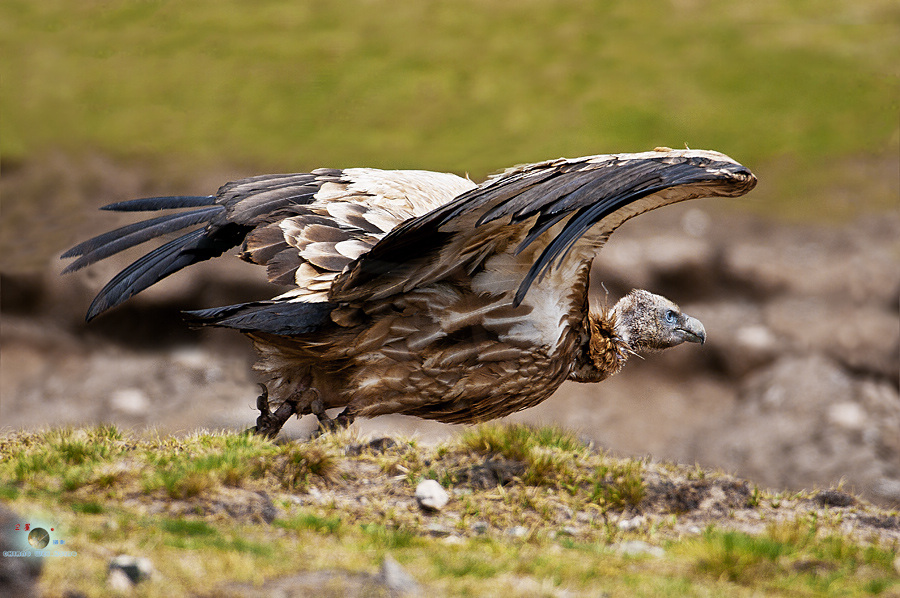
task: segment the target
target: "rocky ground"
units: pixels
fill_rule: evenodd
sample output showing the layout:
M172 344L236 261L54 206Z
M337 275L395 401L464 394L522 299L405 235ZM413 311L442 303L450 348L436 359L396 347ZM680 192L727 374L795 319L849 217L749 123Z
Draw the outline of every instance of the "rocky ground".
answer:
M840 483L870 500L892 508L900 506L900 214L890 213L835 225L784 224L763 220L700 201L647 214L621 227L603 251L594 274L595 300L612 302L633 286L667 295L707 326L707 345L685 347L629 363L621 374L599 385L568 384L542 405L512 417L513 421L560 424L612 452L721 468L764 486L779 488L825 488ZM244 338L226 331L191 331L179 320L178 311L270 296L257 270L234 259L210 263L171 279L87 327L80 320L94 292L134 255L64 278L58 275L64 264L47 257L40 268L18 269L7 255L2 272L2 341L0 422L4 428L32 428L104 421L128 428L186 432L200 427L242 429L254 423L257 388L249 368L252 358ZM363 434L414 433L435 441L453 434L457 428L401 417L386 417L357 423ZM103 214L76 225L86 236L110 228L116 218ZM69 189L68 194L95 192L97 204L122 198L103 184ZM315 424L289 422L284 435L304 438ZM145 195L145 184L117 175L133 195Z

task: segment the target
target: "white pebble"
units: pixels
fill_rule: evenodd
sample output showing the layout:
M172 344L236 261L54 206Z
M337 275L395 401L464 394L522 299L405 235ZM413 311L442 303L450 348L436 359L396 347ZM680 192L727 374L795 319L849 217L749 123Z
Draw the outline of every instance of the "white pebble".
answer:
M147 395L142 390L135 388L125 388L114 391L110 396L109 402L112 409L121 413L134 416L144 415L148 412L150 401Z
M845 401L831 405L828 409L828 418L832 423L850 430L861 430L865 425L867 417L866 413L862 406L852 401Z
M117 593L129 593L133 590L134 585L127 574L122 569L113 569L108 572L107 583L109 589Z
M415 491L415 497L420 507L425 509L437 511L444 507L449 502L449 495L436 480L427 479L418 484Z

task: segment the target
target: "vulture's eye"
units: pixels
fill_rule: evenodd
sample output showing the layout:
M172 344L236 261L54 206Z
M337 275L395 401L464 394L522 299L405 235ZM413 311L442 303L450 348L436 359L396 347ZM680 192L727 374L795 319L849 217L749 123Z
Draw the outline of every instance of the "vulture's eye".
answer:
M667 310L665 313L664 317L666 322L671 324L676 322L677 316L676 312L672 310Z

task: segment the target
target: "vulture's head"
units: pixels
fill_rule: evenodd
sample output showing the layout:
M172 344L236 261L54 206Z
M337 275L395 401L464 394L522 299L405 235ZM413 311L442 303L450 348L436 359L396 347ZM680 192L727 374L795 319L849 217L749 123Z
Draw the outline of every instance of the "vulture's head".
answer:
M704 343L706 338L705 328L700 321L683 313L677 305L664 297L642 290L633 290L617 302L611 313L616 334L629 345L634 352L660 350L676 346L684 342Z

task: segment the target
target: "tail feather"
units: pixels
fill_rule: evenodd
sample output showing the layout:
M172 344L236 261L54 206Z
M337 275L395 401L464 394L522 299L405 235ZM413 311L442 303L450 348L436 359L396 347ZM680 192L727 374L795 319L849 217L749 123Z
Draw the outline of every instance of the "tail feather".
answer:
M260 332L281 335L299 335L314 331L331 322L330 314L336 305L331 303L311 303L292 301L272 301L253 302L200 310L183 312L185 319L193 325L223 327L236 329L246 332Z
M63 273L73 272L119 252L160 236L211 220L214 216L225 209L220 206L212 206L193 211L167 215L131 224L92 238L66 251L61 258L81 257L66 267Z

